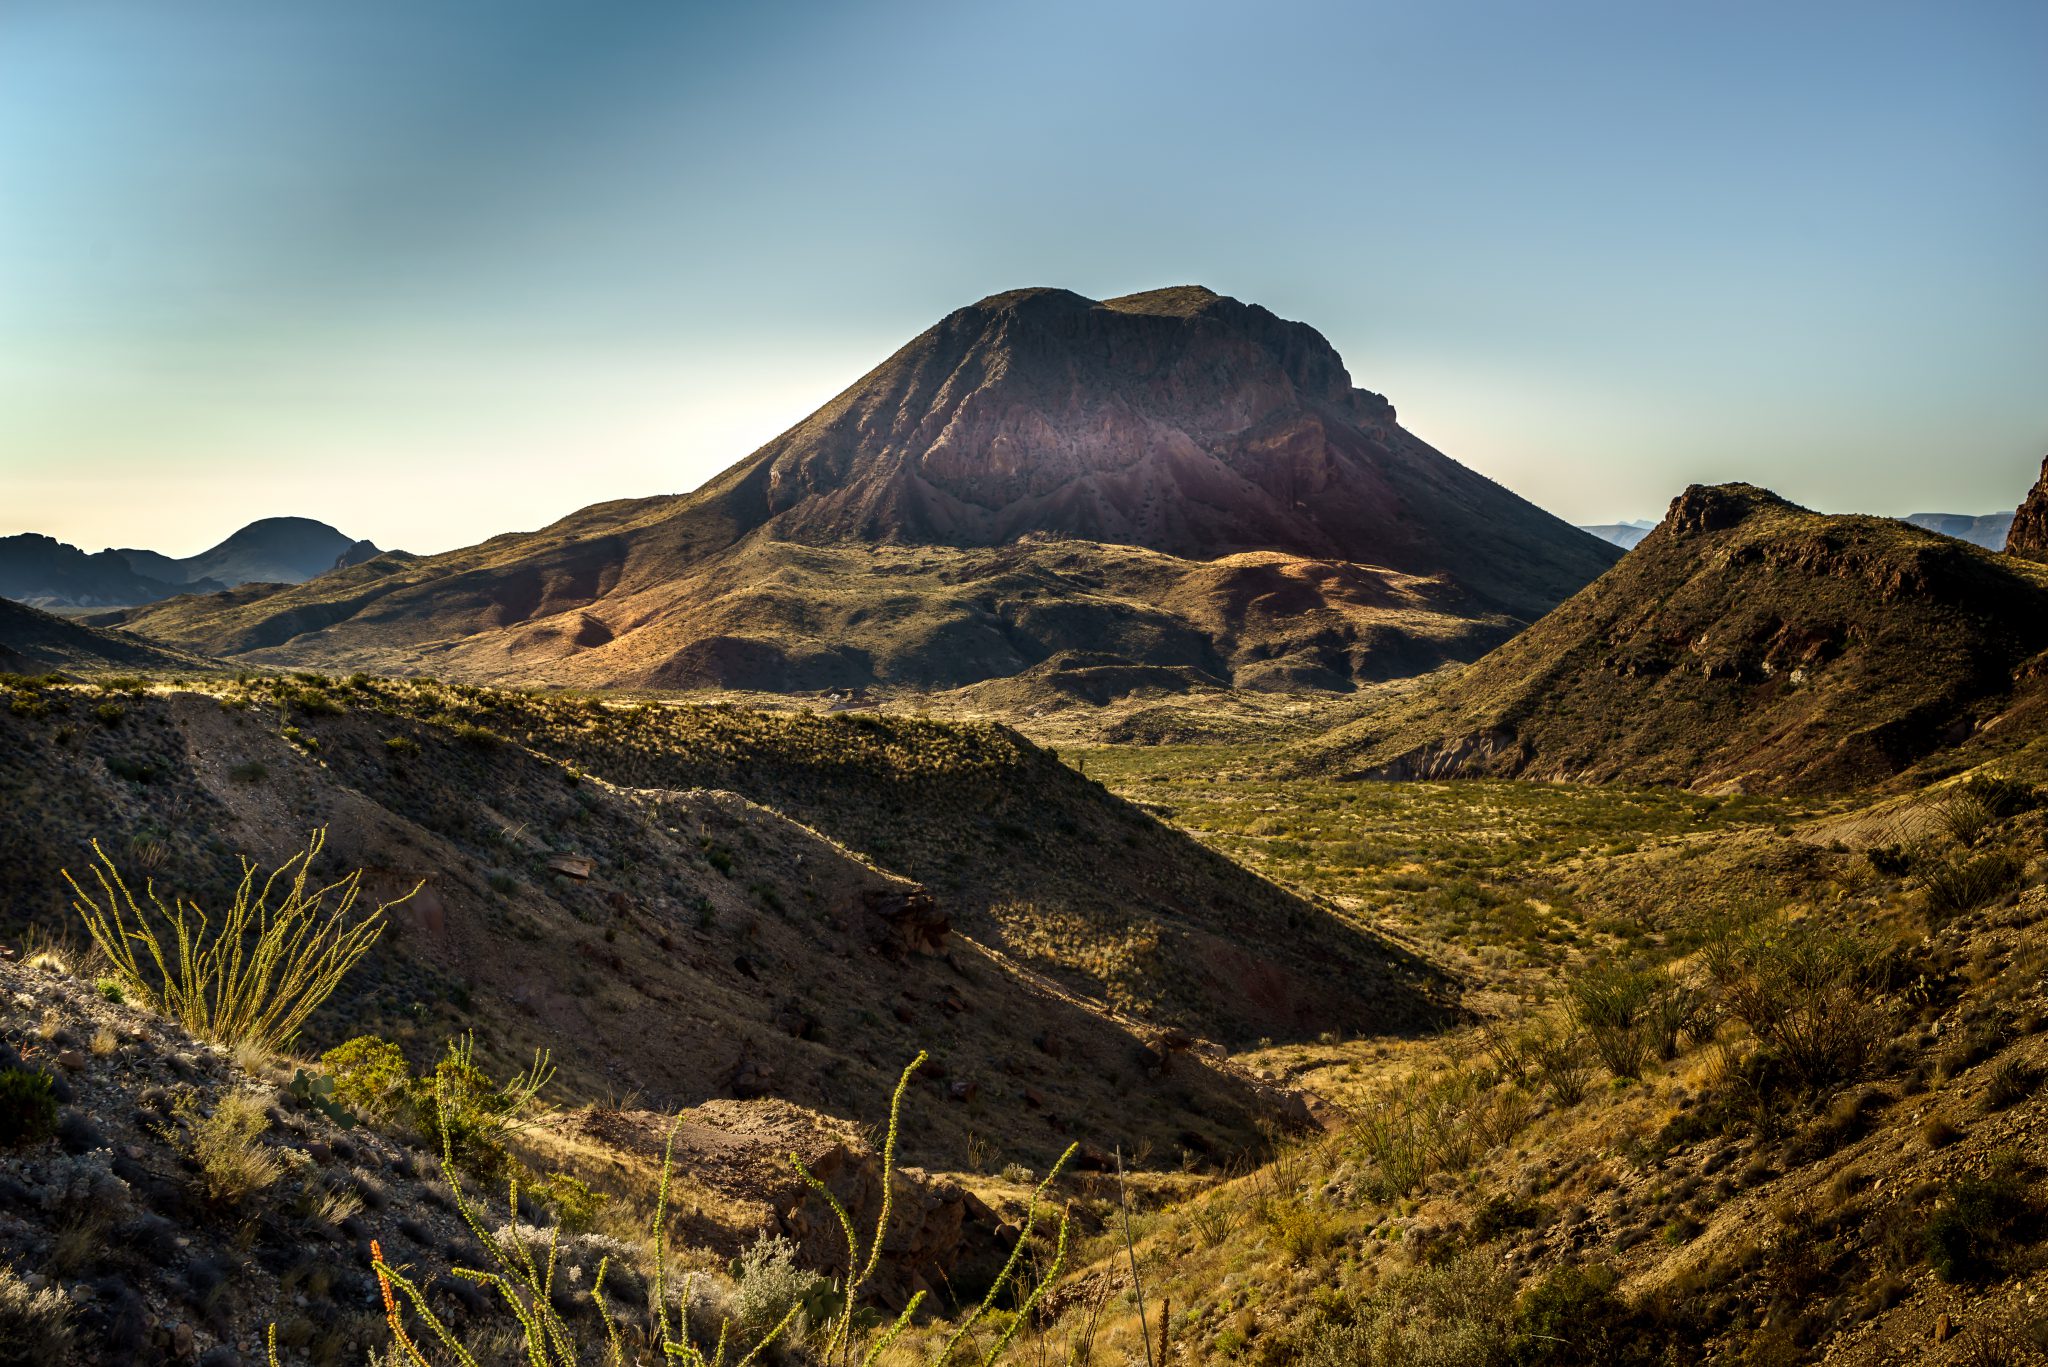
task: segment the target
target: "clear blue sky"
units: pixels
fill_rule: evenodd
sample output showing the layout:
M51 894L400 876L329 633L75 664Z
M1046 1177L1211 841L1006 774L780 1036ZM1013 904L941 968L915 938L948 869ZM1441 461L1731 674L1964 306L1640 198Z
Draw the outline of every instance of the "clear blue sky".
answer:
M1195 281L1315 324L1423 438L1574 521L1656 515L1687 481L1747 478L1824 509L1982 511L2014 505L2048 449L2048 9L2043 3L1122 3L703 4L693 0L9 0L0 7L0 528L190 553L260 514L311 514L384 544L431 551L538 524L595 499L686 490L801 416L948 309L1007 287L1054 283L1098 296Z

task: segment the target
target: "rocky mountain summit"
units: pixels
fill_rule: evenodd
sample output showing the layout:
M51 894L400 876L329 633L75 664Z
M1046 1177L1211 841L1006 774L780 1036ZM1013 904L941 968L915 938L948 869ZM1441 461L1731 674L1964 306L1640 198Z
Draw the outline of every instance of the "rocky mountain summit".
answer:
M418 672L473 681L792 691L876 686L943 690L1016 675L1073 652L1139 670L1196 670L1208 683L1267 689L1341 689L1476 657L1594 577L1620 554L1453 461L1400 428L1386 399L1353 386L1336 352L1314 329L1193 286L1099 301L1053 289L1012 290L951 313L813 415L689 496L596 504L543 529L420 560L383 556L296 588L191 598L133 614L124 624L188 648L253 664Z
M952 313L814 415L708 486L729 500L744 524L772 524L785 539L825 543L844 539L985 547L1036 534L1146 547L1191 560L1257 550L1373 564L1412 574L1447 572L1506 608L1539 612L1609 561L1588 539L1401 430L1386 398L1354 386L1335 349L1313 328L1192 285L1097 301L1060 289L1011 290Z

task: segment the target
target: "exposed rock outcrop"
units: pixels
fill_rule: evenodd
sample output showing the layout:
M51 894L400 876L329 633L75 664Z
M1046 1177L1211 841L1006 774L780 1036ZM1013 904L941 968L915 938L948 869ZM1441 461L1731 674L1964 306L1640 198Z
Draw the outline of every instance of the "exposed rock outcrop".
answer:
M2037 561L2048 562L2048 458L2044 458L2041 475L2014 516L2005 544L2005 553Z

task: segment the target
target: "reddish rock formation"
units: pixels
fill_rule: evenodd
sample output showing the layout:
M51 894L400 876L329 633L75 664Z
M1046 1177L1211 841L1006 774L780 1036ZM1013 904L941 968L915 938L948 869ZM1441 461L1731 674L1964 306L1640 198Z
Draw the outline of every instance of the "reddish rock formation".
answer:
M2015 515L2007 536L2004 553L2036 561L2048 562L2048 458L2044 458L2041 475Z
M1354 387L1339 355L1316 329L1194 285L1096 302L1062 289L1024 289L996 295L950 314L829 404L717 481L741 525L769 524L784 539L989 546L1034 533L1143 547L1198 560L1254 549L1380 565L1411 573L1449 572L1501 605L1540 612L1599 573L1613 557L1598 543L1433 449L1398 426L1387 399Z

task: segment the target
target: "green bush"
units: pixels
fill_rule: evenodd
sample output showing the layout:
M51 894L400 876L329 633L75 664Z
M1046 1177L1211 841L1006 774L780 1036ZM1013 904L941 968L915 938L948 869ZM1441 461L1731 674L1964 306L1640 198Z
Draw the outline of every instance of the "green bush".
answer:
M537 1055L532 1068L501 1084L476 1063L473 1040L466 1036L450 1042L446 1053L431 1072L415 1077L398 1045L366 1035L349 1041L321 1056L320 1068L333 1083L332 1101L354 1113L397 1121L440 1139L459 1167L481 1179L496 1181L510 1173L513 1163L505 1142L507 1135L527 1122L537 1094L553 1075L545 1054Z
M1993 849L1975 855L1954 857L1937 864L1924 876L1928 908L1939 916L1956 916L1985 905L1999 897L2018 881L2023 871L2023 862L2009 850Z
M1606 1265L1568 1265L1553 1271L1522 1292L1515 1304L1510 1360L1518 1366L1597 1363L1614 1367L1662 1360L1655 1327L1618 1296L1619 1275Z
M594 1191L582 1180L569 1173L557 1171L532 1183L526 1190L552 1212L557 1226L565 1232L580 1233L590 1230L611 1198L604 1193Z
M1877 946L1853 931L1811 920L1791 921L1766 919L1738 928L1722 926L1713 933L1705 947L1705 959L1726 1011L1740 1020L1810 1088L1829 1087L1859 1076L1889 1031L1889 1017L1877 1002L1884 965Z
M20 1147L46 1141L56 1133L57 1109L52 1079L47 1072L16 1067L0 1068L0 1147Z
M395 1044L373 1036L359 1036L323 1053L319 1061L320 1070L333 1082L332 1101L358 1115L389 1118L403 1111L409 1118L412 1082L409 1066L401 1049Z
M2003 1274L2008 1254L2039 1223L2039 1213L2029 1186L2008 1168L1984 1177L1963 1178L1950 1187L1922 1230L1922 1250L1930 1266L1942 1280L1953 1283L1989 1281Z

